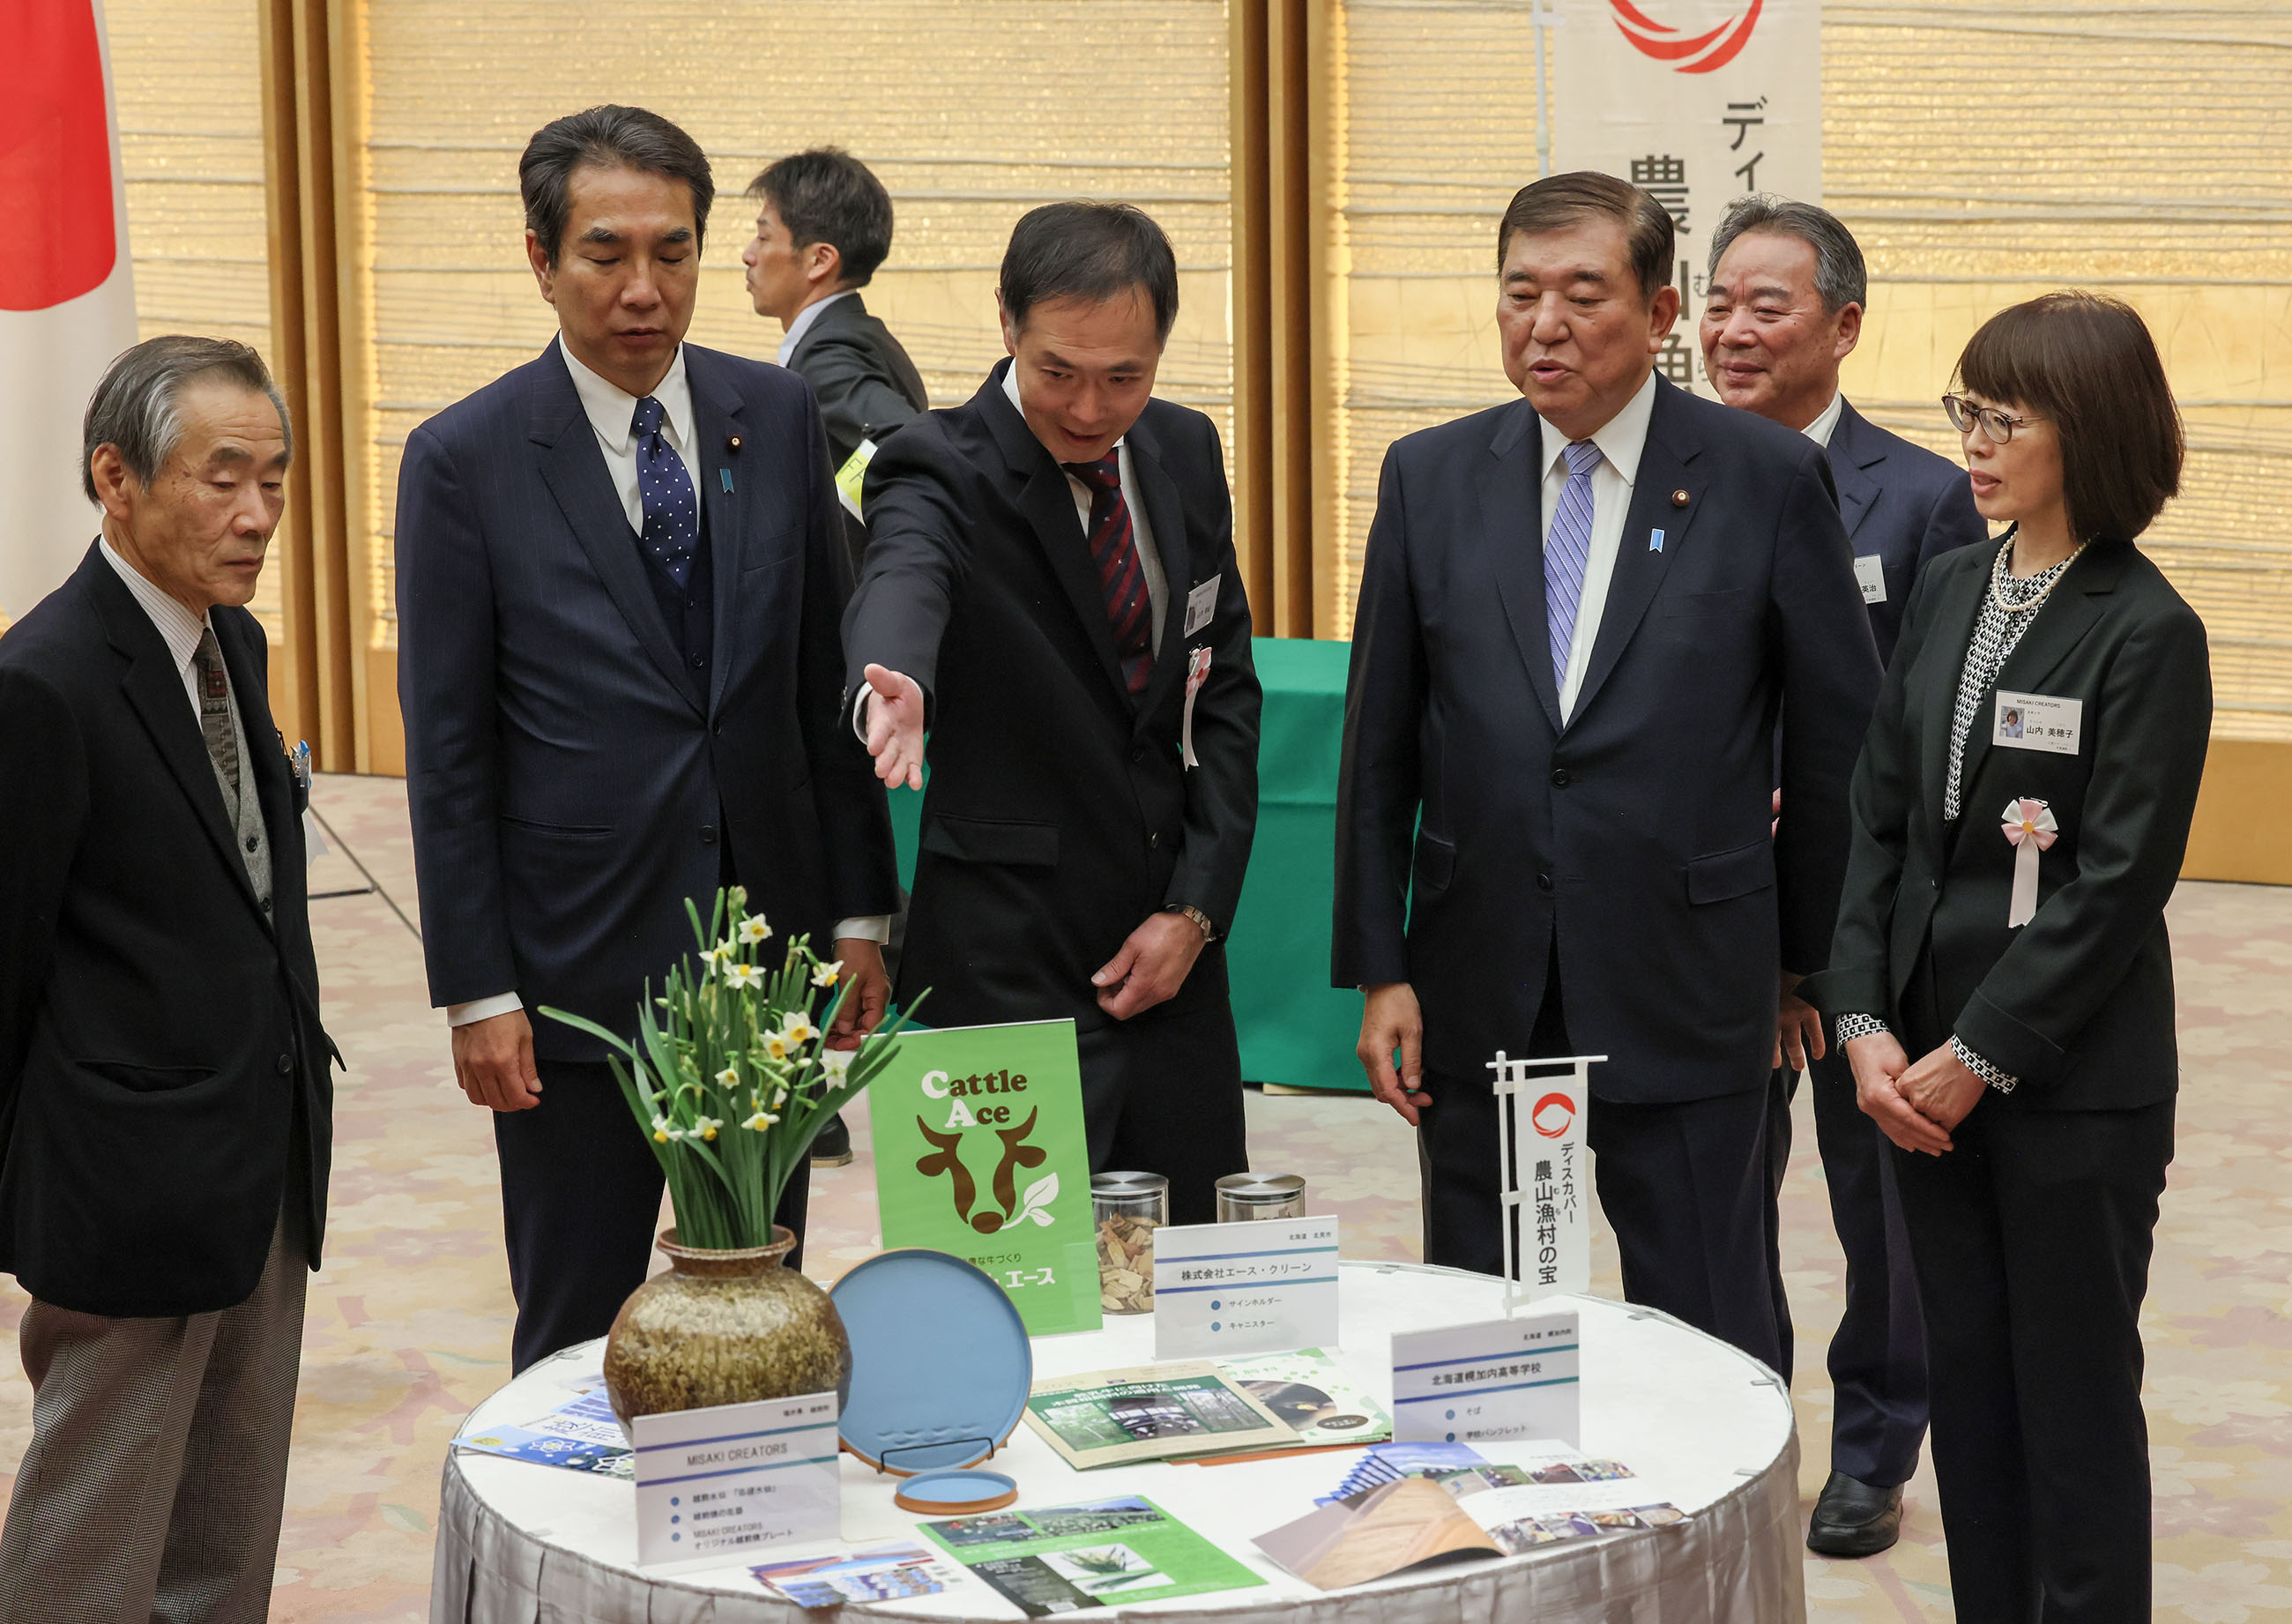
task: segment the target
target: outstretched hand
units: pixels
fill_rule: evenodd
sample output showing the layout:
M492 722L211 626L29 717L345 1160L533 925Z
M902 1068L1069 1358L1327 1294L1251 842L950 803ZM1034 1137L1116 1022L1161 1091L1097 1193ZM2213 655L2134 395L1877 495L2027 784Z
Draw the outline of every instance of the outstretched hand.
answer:
M924 707L921 688L911 677L876 664L868 664L862 672L871 691L867 708L867 746L875 761L876 776L888 785L920 790L923 783Z

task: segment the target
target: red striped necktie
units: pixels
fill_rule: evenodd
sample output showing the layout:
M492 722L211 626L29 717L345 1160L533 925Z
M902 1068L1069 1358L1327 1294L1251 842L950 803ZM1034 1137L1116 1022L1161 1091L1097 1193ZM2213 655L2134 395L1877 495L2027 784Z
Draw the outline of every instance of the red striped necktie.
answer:
M1121 487L1118 449L1092 463L1062 464L1063 470L1092 491L1087 545L1096 570L1126 688L1134 696L1143 692L1152 671L1151 604L1130 511Z

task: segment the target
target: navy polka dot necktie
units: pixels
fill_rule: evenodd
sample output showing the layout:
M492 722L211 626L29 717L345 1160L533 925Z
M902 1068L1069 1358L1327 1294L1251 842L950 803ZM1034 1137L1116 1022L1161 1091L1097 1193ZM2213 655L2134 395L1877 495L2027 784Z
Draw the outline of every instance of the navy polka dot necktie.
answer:
M643 518L642 539L648 555L681 587L686 586L698 539L698 517L695 490L685 465L662 434L665 409L658 399L650 396L638 400L632 423L636 440L636 466Z

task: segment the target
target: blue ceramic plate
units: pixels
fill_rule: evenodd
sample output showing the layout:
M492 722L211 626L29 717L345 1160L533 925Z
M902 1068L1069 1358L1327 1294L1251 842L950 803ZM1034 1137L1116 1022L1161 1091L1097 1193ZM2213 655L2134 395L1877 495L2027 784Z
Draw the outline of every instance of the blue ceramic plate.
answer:
M1031 1351L1021 1315L995 1280L970 1263L943 1252L912 1248L884 1253L849 1271L830 1291L852 1348L852 1372L838 1428L843 1443L859 1459L900 1475L968 1467L986 1459L1008 1437L1023 1415L1031 1386Z
M894 1496L896 1505L923 1515L964 1516L997 1509L1013 1503L1019 1495L1015 1479L1003 1474L982 1470L927 1471L905 1479Z

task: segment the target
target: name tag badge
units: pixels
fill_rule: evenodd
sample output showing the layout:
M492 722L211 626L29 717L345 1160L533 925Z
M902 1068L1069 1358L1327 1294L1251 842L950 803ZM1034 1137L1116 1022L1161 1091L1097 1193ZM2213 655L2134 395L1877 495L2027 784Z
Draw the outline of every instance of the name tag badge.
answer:
M1182 637L1190 638L1209 623L1214 616L1222 575L1210 578L1190 590L1187 596Z
M2076 755L2080 747L2082 703L2081 699L1998 691L1996 696L1992 741L1993 746Z
M1854 561L1854 570L1865 606L1885 602L1888 596L1881 556L1876 553L1857 555Z

